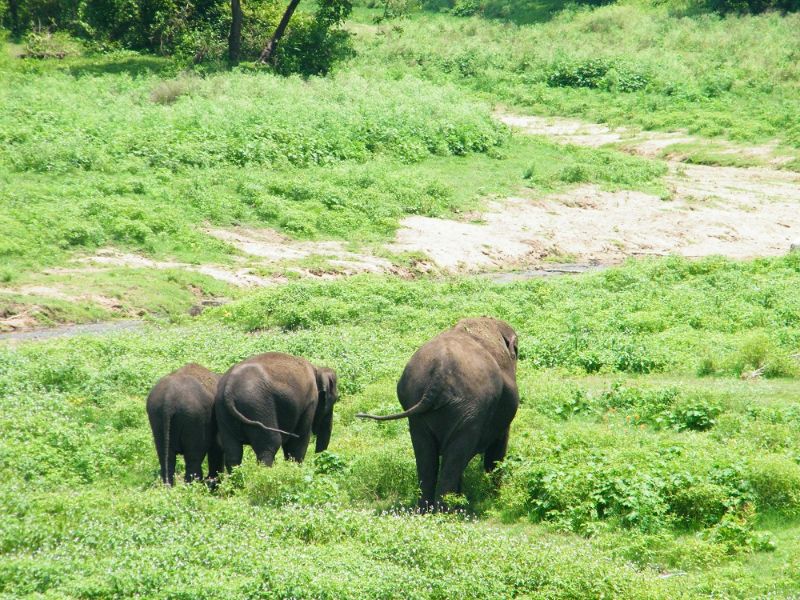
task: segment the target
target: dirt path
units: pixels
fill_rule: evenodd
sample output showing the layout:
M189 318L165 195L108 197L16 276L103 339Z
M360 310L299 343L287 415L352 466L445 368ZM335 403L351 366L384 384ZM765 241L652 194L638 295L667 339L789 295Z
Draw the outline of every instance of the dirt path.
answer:
M780 152L777 142L755 146L738 145L724 140L708 140L682 132L643 131L638 129L619 127L611 127L605 124L595 124L573 119L515 114L501 108L494 113L494 117L499 121L521 132L532 135L543 135L559 142L591 147L597 147L613 144L630 153L653 158L658 157L674 158L682 153L681 145L690 144L700 144L720 155L728 155L779 166L794 158Z

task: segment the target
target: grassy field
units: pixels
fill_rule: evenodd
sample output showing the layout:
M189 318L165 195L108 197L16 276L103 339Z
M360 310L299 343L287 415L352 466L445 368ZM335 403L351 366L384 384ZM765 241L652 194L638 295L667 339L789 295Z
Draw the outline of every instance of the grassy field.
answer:
M666 130L681 129L707 137L720 137L746 142L762 142L774 139L789 147L800 148L800 64L797 59L800 43L795 33L800 26L800 17L796 14L784 17L777 14L747 17L702 15L690 19L667 9L628 4L560 11L544 22L518 26L514 22L417 14L394 25L383 25L376 31L358 31L363 47L360 67L375 77L396 77L411 73L436 82L456 84L494 102L501 102L538 114L582 117L591 121Z
M451 84L435 84L410 74L396 80L374 80L350 71L327 79L304 80L240 73L207 76L174 75L168 62L119 53L54 61L19 60L8 54L0 65L3 110L0 125L0 314L11 314L36 305L36 319L46 323L145 313L177 318L196 300L189 288L206 297L237 297L237 289L198 273L111 268L101 272L82 269L73 261L107 246L155 259L196 264L209 263L230 267L243 257L234 247L201 231L204 225L271 227L295 239L340 239L355 247L374 247L392 239L401 219L407 215L451 216L475 209L486 196L557 189L574 182L574 172L609 189L630 188L666 193L660 177L667 171L662 164L610 150L563 148L544 139L510 135L508 129L491 119L491 106ZM77 289L114 299L104 304L75 298ZM64 298L37 293L42 287L55 288ZM389 259L403 266L405 257L388 254ZM68 267L68 272L41 270ZM108 303L122 307L109 312Z
M651 192L669 200L665 163L606 148L563 147L541 137L516 135L491 116L497 108L659 130L685 129L701 137L684 152L694 162L742 165L736 158L709 150L705 137L748 145L772 142L790 154L800 148L800 21L796 14L720 18L692 13L675 5L616 4L592 9L490 1L478 16L462 17L430 8L376 24L382 9L359 4L350 23L358 54L326 78L282 78L248 68L202 75L186 73L172 60L126 52L80 54L60 60L18 59L19 46L6 43L0 66L0 318L33 310L39 323L79 322L133 315L158 318L137 332L0 346L0 598L501 598L791 598L800 593L800 256L738 262L722 258L637 260L595 274L502 284L483 278L414 273L408 265L425 257L398 255L384 248L407 215L469 218L490 199L511 195L535 198L579 183ZM273 469L260 468L247 451L244 464L212 492L199 484L163 489L144 407L145 394L162 375L191 360L220 371L257 352L287 351L337 369L341 391L330 449L300 465L278 461ZM462 317L487 314L506 319L519 332L521 408L513 424L508 458L491 477L471 463L457 514L413 515L418 489L406 423L363 422L354 414L396 412L395 384L408 358L420 344ZM205 230L239 226L271 228L295 241L335 240L403 266L414 278L366 275L335 281L298 280L291 260L265 266ZM232 269L247 266L295 278L289 283L252 292L187 269L114 266L94 270L80 261L107 249L152 260ZM184 313L201 298L232 299L192 320ZM303 265L324 273L333 267L312 255Z
M0 587L6 595L101 596L150 595L224 597L268 593L284 597L427 597L529 595L535 597L724 597L785 596L797 591L800 498L798 364L792 355L800 345L799 262L796 257L742 264L720 260L635 263L592 276L501 285L478 279L409 282L367 276L334 283L298 283L261 292L205 314L199 324L103 338L78 338L0 350L2 502L6 518L0 530ZM162 373L193 359L220 370L253 353L270 350L289 351L338 369L341 392L330 450L301 466L282 462L269 471L254 464L252 457L215 494L193 485L162 492L142 399ZM509 456L495 478L486 477L475 461L466 475L465 516L418 516L406 514L417 496L413 456L404 422L377 425L355 419L355 412L394 410L394 383L410 353L424 340L462 316L486 313L508 319L519 331L521 409L513 425ZM762 366L766 379L739 379Z

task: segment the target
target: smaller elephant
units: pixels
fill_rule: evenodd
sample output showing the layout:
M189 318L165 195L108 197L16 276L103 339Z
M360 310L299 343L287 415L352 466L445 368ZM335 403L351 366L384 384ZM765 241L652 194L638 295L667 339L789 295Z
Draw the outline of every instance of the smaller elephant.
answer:
M191 363L161 378L151 391L147 399L146 408L160 464L162 481L168 485L173 485L177 454L183 454L185 461L185 482L203 479L202 462L208 454L209 478L213 480L222 468L222 450L217 439L217 429L214 411L214 400L220 375L198 364Z
M286 459L300 462L304 460L312 432L316 437L316 452L327 450L332 430L333 407L338 398L336 373L331 369L315 366L303 358L273 352L254 356L232 367L220 380L215 401L215 410L227 471L242 463L244 444L252 446L259 462L270 467L278 450L282 448Z

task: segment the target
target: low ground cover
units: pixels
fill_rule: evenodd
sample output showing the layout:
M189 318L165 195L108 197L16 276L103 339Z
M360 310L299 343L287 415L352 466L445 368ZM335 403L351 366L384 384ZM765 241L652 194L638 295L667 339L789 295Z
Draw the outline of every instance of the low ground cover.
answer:
M498 284L479 279L407 282L368 276L327 283L302 282L264 291L206 313L200 323L102 338L75 338L0 350L3 513L17 515L1 528L2 587L7 594L124 595L136 587L151 594L198 592L212 598L270 590L297 597L384 597L388 568L412 596L442 597L471 588L472 595L519 594L553 597L592 597L604 593L622 597L785 594L797 589L796 515L800 509L797 364L792 356L800 346L799 315L789 293L800 273L796 257L747 263L669 260L639 263L581 278ZM214 494L197 485L159 491L156 459L143 407L145 392L160 375L191 359L220 370L251 354L268 350L286 350L338 369L341 392L330 450L301 466L280 461L271 471L255 465L251 456ZM507 319L519 330L521 408L513 427L509 456L496 475L487 477L475 461L467 471L464 506L471 518L404 515L417 496L413 457L404 422L377 425L355 419L356 411L387 412L395 409L394 384L405 361L419 344L463 315L489 313ZM476 566L492 555L491 570ZM739 378L761 368L754 381ZM292 560L280 553L290 546Z

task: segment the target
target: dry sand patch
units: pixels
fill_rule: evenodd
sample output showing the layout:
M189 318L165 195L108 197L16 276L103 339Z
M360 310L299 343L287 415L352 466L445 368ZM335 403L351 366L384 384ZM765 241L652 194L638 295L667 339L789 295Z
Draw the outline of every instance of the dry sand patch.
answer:
M718 204L704 205L682 201L664 201L653 195L633 191L607 192L593 186L582 186L538 201L515 198L489 205L482 225L416 216L405 219L392 249L398 251L423 251L443 268L471 271L510 266L524 267L540 263L544 258L566 255L578 260L596 263L615 263L629 256L678 254L689 258L719 254L739 259L785 254L800 231L800 211L795 203L775 202L761 204L757 210L749 211Z

